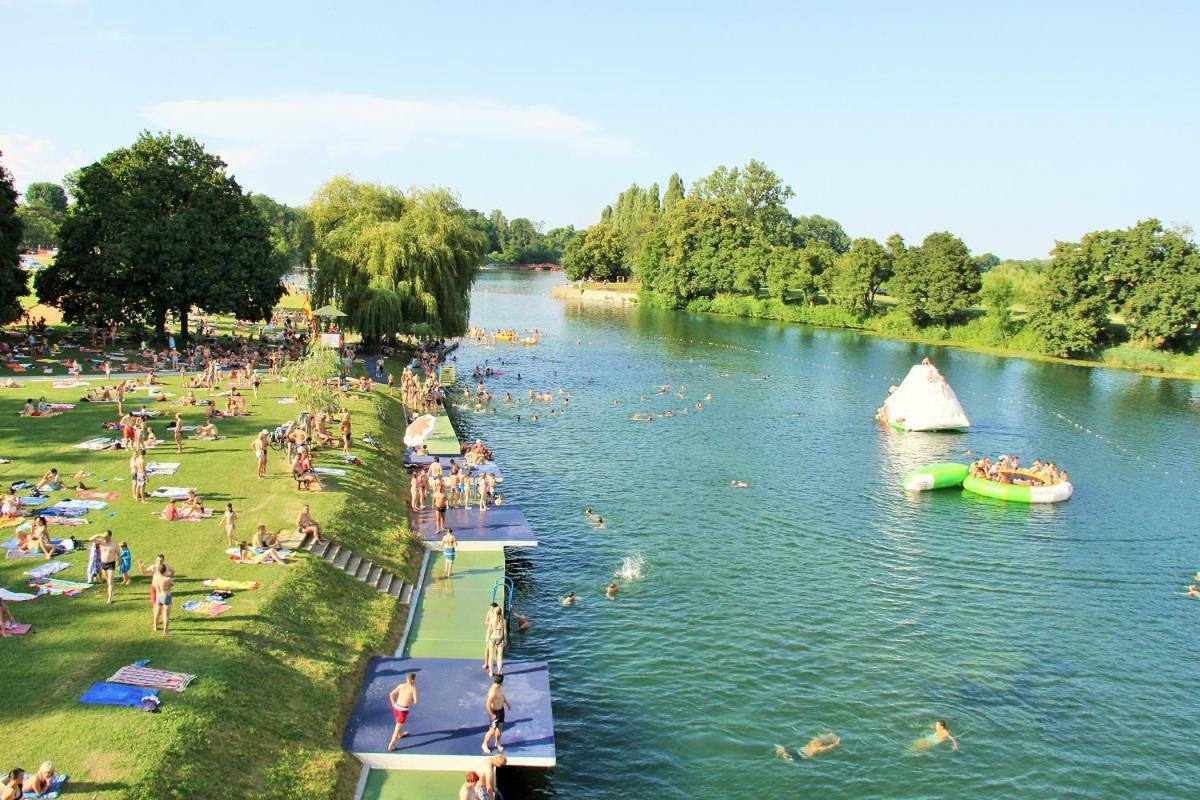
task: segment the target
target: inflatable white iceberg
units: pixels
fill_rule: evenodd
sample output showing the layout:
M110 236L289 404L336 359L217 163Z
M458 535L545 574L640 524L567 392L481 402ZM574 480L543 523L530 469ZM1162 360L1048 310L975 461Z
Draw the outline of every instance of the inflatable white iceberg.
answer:
M958 430L968 428L970 423L956 395L942 374L931 364L923 363L913 366L901 384L892 391L879 412L880 419L893 427L908 431Z

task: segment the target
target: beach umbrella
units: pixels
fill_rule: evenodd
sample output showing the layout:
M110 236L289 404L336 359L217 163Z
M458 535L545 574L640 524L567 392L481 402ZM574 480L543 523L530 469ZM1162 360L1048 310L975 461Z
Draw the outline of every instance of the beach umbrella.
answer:
M427 413L418 417L406 427L403 441L406 446L415 447L425 443L433 434L436 423L435 417Z
M345 317L347 315L331 303L320 308L313 312L313 315L318 317L335 318Z

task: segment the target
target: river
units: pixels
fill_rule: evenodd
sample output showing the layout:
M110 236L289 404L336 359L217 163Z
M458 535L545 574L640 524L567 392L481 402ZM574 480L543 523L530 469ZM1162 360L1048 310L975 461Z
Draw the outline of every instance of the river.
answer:
M505 374L487 381L497 395L497 414L460 413L467 430L493 446L506 476L502 493L525 510L542 544L508 559L531 630L514 643L514 656L551 661L560 766L511 793L563 798L860 798L1165 797L1195 790L1200 781L1196 689L1200 673L1200 602L1176 595L1200 566L1196 532L1200 506L1200 384L891 341L845 332L627 307L584 307L548 298L560 275L486 271L476 283L471 316L474 325L542 330L539 346L464 344L457 356L463 386L484 359ZM967 452L1049 458L1069 469L1077 494L1059 507L1028 507L947 491L908 497L899 485L907 469L936 460L969 460ZM887 390L927 353L946 375L974 423L966 434L913 434L881 428L872 419ZM839 749L790 764L773 756L773 744L796 746L827 730L843 737ZM907 748L937 718L945 718L962 747L914 754ZM530 387L554 392L553 406L501 404L503 391L525 400ZM617 600L605 600L602 589L624 571ZM606 520L600 529L582 513L590 505ZM677 413L633 423L631 412ZM557 603L570 590L583 599L571 609Z

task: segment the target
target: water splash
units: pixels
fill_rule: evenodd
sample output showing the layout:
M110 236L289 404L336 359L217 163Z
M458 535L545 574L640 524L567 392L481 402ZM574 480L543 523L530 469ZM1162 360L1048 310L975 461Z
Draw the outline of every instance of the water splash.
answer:
M632 582L642 579L645 565L645 561L643 557L640 553L636 553L623 559L620 566L613 576L626 582Z

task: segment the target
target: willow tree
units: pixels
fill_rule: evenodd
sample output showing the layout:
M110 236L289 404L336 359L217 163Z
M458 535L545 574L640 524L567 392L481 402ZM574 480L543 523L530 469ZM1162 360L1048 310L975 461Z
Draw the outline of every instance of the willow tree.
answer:
M469 314L469 293L487 243L450 192L443 189L413 189L406 195L395 188L337 177L318 189L308 209L316 236L317 302L336 300L348 315L347 326L373 341L398 333L427 333L442 336L460 335L466 330Z

